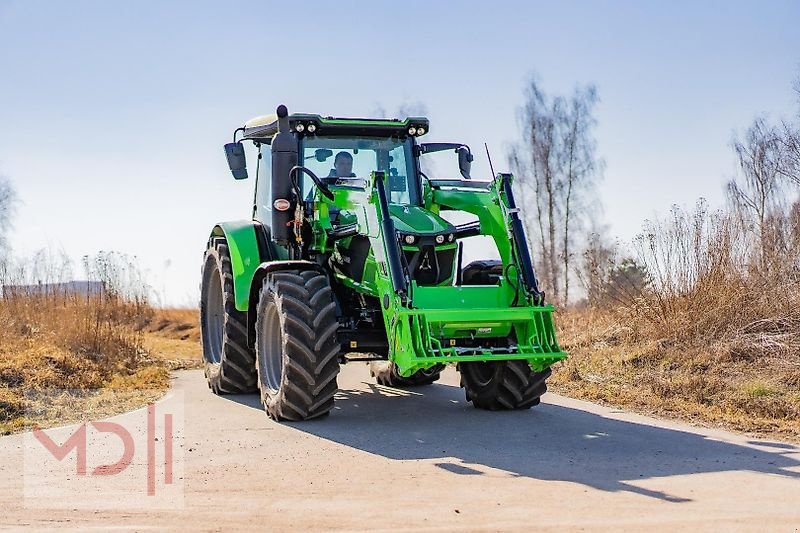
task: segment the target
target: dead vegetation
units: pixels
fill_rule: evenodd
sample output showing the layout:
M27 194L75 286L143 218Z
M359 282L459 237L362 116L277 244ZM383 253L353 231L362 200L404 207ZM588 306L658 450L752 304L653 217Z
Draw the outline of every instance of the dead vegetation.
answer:
M692 213L675 208L668 220L652 222L637 240L636 277L647 281L637 287L606 274L606 297L580 309L572 309L560 317L561 341L572 356L554 376L556 389L571 395L689 419L701 423L718 423L743 431L779 434L800 440L800 203L786 210L773 209L762 225L751 226L745 213L733 211L709 212L702 201Z
M190 342L200 342L200 336L199 313L197 309L171 308L167 309L157 309L147 316L143 322L142 331L151 335L166 338Z
M147 317L141 327L144 338L145 348L151 353L157 354L167 365L171 370L195 368L202 368L202 351L200 340L199 311L195 309L186 309L174 308L172 309L157 309Z
M553 377L556 388L571 395L748 431L775 434L800 440L800 194L800 126L790 121L775 125L757 117L743 135L731 142L739 171L727 183L728 202L721 210L711 211L702 199L693 211L674 207L667 219L648 222L628 252L596 235L590 237L578 276L583 282L588 299L560 316L561 341L572 356Z
M93 260L92 267L107 270L100 275L102 291L83 294L75 291L54 290L54 283L21 284L30 280L21 269L7 266L3 271L3 292L0 298L0 400L0 433L15 431L35 424L43 426L61 424L87 416L102 416L154 400L168 385L168 367L145 348L145 335L141 328L155 313L145 300L119 281L121 258L106 254ZM106 401L112 394L125 401Z

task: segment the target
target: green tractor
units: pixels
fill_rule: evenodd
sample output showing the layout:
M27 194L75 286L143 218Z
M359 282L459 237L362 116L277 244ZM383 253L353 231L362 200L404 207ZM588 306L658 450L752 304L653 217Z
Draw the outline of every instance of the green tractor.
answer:
M306 420L326 415L333 408L340 365L352 361L367 361L379 384L397 387L423 385L436 381L447 363L456 363L467 399L477 408L493 410L524 409L539 404L552 364L566 357L556 342L551 307L538 287L513 193L511 174L499 174L491 181L471 180L471 150L463 144L419 142L429 129L428 119L415 116L404 120L350 119L292 114L281 104L275 114L255 118L234 132L233 141L224 147L234 179L248 178L242 141L251 141L259 151L252 216L248 220L218 223L212 230L204 257L201 288L201 329L206 378L213 393L228 394L259 392L267 414L277 420ZM463 239L483 234L493 238L501 259L462 264ZM451 151L461 173L456 179L424 175L419 166L428 153ZM473 221L458 225L445 220L446 210L469 213Z

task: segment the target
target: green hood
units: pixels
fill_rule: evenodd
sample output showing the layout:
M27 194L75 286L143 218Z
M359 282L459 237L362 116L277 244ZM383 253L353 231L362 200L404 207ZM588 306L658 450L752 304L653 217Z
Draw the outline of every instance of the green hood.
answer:
M441 217L421 207L410 205L406 206L390 204L389 208L391 216L395 223L396 229L401 232L406 233L437 234L445 232L452 229L452 225Z

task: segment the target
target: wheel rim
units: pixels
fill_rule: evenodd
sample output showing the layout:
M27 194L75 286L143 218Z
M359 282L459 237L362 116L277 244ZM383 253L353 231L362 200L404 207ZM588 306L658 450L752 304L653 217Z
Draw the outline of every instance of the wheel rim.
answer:
M282 351L280 319L276 304L267 305L266 315L263 321L259 337L258 350L259 372L261 376L262 383L272 391L277 391L281 383L283 371L283 355Z
M206 324L208 347L206 354L207 361L218 365L221 361L221 357L224 335L224 322L225 318L222 283L220 273L218 268L214 268L210 277L207 289L206 314Z

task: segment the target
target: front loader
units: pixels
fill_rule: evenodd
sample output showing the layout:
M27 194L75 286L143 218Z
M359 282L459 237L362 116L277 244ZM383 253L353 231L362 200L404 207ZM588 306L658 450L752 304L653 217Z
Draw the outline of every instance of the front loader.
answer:
M368 360L372 374L381 385L399 387L432 384L447 364L456 364L466 396L475 407L492 410L523 409L539 404L552 364L566 357L556 342L552 312L537 284L509 174L497 174L491 182L471 179L472 154L465 144L420 142L429 129L429 120L418 116L400 120L348 119L289 113L281 104L275 114L254 118L234 132L233 141L224 147L234 179L247 179L243 141L252 142L258 151L253 209L249 220L218 223L212 230L204 258L201 288L201 325L205 372L210 389L219 394L259 392L267 414L277 420L304 420L326 415L333 407L340 364ZM501 258L462 264L463 240L480 234L492 237ZM460 169L458 177L425 175L420 165L428 153L452 151ZM467 212L473 221L457 225L445 219L448 211Z

